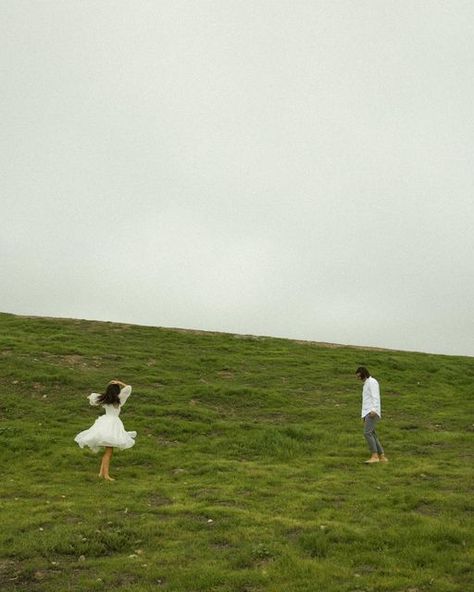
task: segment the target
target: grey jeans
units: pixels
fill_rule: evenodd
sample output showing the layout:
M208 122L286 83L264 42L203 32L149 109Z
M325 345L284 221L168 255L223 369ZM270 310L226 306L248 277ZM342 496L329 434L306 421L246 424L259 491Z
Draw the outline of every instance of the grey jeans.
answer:
M379 440L375 430L376 425L380 419L380 417L376 415L372 418L369 414L364 417L364 436L368 444L370 451L374 454L376 453L380 455L384 454L383 448Z

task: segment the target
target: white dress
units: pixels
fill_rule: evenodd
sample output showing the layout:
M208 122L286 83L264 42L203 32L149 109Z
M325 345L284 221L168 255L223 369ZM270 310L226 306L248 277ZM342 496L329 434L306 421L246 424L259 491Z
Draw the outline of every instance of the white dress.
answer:
M109 404L103 404L102 406L105 410L105 414L99 417L92 426L88 429L79 433L74 439L81 448L87 447L91 448L93 452L98 452L101 447L112 447L122 449L131 448L135 443L136 431L126 431L120 417L120 411L131 393L131 386L127 386L121 389L119 396L120 404L116 406ZM99 405L98 399L101 395L93 393L87 397L91 405L95 406Z

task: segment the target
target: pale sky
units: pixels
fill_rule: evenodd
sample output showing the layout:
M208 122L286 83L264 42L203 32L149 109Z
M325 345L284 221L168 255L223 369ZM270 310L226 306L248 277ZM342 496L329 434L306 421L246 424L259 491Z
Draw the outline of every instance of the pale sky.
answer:
M127 0L3 0L0 4L0 173L1 211L0 256L0 311L20 314L79 318L272 336L438 353L474 355L474 197L474 3L470 0Z

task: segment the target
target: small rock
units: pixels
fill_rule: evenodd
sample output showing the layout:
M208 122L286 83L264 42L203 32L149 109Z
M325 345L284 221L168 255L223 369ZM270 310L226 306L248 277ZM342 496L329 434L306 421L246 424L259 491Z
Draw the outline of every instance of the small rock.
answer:
M83 562L86 559L84 555L82 555L79 557L79 561Z

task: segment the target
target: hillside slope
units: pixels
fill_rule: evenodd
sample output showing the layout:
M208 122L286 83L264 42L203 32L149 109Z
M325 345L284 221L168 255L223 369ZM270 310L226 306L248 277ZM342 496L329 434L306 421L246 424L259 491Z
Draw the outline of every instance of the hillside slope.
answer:
M1 471L0 588L4 591L81 591L98 590L198 592L281 592L422 591L451 592L472 590L472 484L474 358L330 346L268 338L196 332L87 321L21 317L0 313L0 437ZM102 389L114 377L133 385L133 393L121 416L127 429L138 431L136 447L114 455L111 473L118 479L110 484L97 478L100 457L75 446L73 435L92 424L100 411L88 405L86 395ZM383 411L380 432L390 463L366 467L367 452L359 416L361 386L354 376L355 367L365 364L381 382Z

